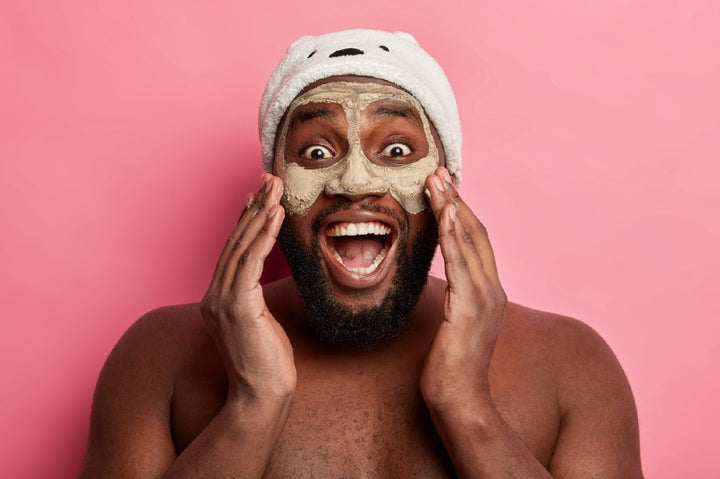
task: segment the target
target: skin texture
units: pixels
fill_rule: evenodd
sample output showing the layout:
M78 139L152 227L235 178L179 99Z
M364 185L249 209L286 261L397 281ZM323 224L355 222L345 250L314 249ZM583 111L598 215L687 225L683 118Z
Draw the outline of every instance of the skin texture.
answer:
M506 302L486 229L460 197L443 165L440 151L440 165L426 179L430 207L411 215L387 192L320 194L304 215L284 215L282 181L267 173L257 194L252 195L221 256L203 303L162 308L148 314L131 327L110 355L99 379L93 405L89 448L83 477L408 477L641 478L635 402L622 370L603 339L581 322ZM313 216L336 203L346 205L352 218L369 218L362 205L382 206L408 218L407 239L413 239L429 214L437 222L447 281L430 278L401 335L371 349L320 344L306 327L305 308L290 277L262 287L259 283L262 267L284 220L306 242L311 241ZM362 309L381 299L390 286L395 269L391 252L387 264L372 278L355 278L321 259L335 297L349 307ZM343 131L343 121L313 124L324 139ZM361 130L375 133L392 130L391 126L360 117ZM360 78L338 78L342 81L363 82Z

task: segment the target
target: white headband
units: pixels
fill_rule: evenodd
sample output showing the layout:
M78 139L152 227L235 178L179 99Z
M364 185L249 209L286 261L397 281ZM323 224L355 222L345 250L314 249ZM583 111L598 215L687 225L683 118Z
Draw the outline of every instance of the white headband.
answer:
M391 33L377 30L355 29L315 36L305 36L292 43L266 85L259 113L259 127L262 146L263 167L265 171L272 172L275 140L278 126L286 110L294 99L306 86L325 78L341 75L367 76L388 81L406 90L418 100L438 132L444 151L447 170L459 181L460 177L462 139L458 110L452 89L441 67L429 54L422 49L410 34L402 32Z

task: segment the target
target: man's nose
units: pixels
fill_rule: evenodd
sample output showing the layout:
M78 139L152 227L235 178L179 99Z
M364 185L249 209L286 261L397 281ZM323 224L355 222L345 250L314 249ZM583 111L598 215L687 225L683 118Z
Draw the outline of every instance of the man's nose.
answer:
M335 195L352 196L383 195L389 191L389 185L386 179L376 174L373 170L370 161L366 158L359 145L353 145L351 150L343 161L345 163L339 176L327 182L325 191L328 196Z

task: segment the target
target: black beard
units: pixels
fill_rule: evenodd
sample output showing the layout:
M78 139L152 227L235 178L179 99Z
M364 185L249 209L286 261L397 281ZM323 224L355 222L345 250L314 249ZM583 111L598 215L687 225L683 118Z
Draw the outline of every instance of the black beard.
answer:
M418 236L412 243L412 257L408 256L407 239L407 219L388 209L364 204L364 209L389 215L398 220L403 234L398 235L398 268L390 289L385 297L378 305L360 310L350 308L338 302L332 294L328 281L321 267L321 250L318 239L319 222L326 216L336 211L351 208L350 204L339 204L325 210L313 221L313 234L310 252L305 248L294 230L284 221L279 234L278 240L296 282L300 296L309 315L309 324L319 340L328 344L370 348L398 336L402 331L425 286L437 244L437 227L432 215L425 215L428 220L421 227Z

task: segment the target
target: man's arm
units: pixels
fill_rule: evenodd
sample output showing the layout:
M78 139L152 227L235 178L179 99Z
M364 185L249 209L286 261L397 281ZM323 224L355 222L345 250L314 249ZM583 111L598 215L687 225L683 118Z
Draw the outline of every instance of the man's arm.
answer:
M173 387L173 379L166 371L168 357L160 351L167 350L167 344L156 340L168 336L156 330L170 325L162 311L158 310L147 314L133 325L120 340L106 361L97 383L91 414L88 450L81 478L118 477L160 477L168 468L176 456L170 430L170 403Z
M292 349L285 333L267 309L259 282L264 260L274 243L284 216L279 201L283 186L278 178L266 175L257 197L251 197L236 228L221 255L209 289L201 305L201 311L228 373L228 395L223 409L186 449L176 457L170 426L170 408L174 380L167 372L175 370L171 362L180 360L166 353L175 349L154 343L164 336L162 331L147 330L157 326L156 321L141 321L128 332L112 353L99 380L94 401L87 461L82 477L190 477L194 478L261 477L270 454L286 422L296 380Z
M505 313L506 299L499 281L493 253L484 227L459 196L446 169L441 167L425 182L430 194L430 202L438 223L441 250L444 258L448 285L445 304L445 317L431 346L421 378L421 389L435 426L449 453L458 474L462 477L492 477L553 478L503 419L492 402L488 378L490 362ZM558 375L567 377L562 422L557 444L550 468L555 478L586 477L620 478L641 477L637 444L637 426L632 399L623 374L609 349L588 348L594 342L589 334L581 334L583 341L567 337L591 356L580 362L568 363ZM589 364L596 365L588 371L583 368Z
M586 325L578 321L566 319L555 331L553 350L558 353L555 361L557 392L561 416L560 431L549 470L558 478L587 477L616 478L642 478L637 414L633 396L625 375L613 352L601 337Z

